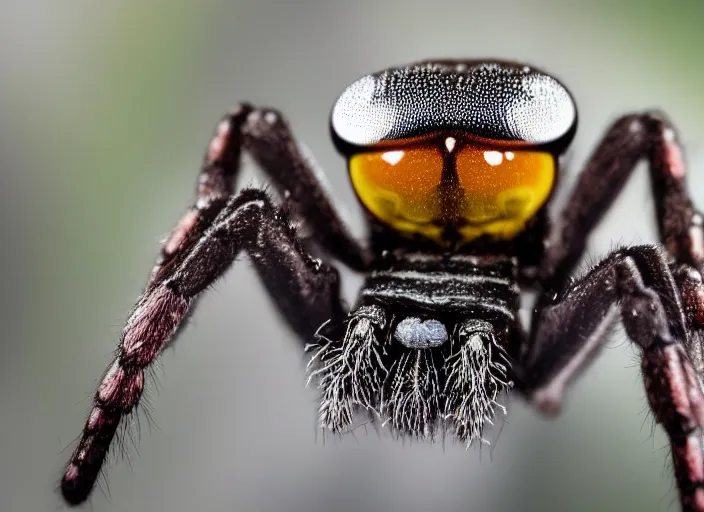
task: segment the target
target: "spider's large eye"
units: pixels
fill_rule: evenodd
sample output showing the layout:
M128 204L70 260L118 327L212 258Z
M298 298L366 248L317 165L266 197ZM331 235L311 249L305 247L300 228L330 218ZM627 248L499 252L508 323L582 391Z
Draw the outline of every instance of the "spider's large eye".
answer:
M393 149L388 151L366 152L352 156L349 163L351 181L361 201L376 217L400 231L419 231L434 239L439 234L440 228L431 224L437 217L440 205L438 192L442 177L444 159L440 150L435 145L418 148Z
M459 150L455 156L455 166L463 199L460 217L469 223L459 230L467 240L486 233L499 238L509 238L515 235L546 201L553 187L555 171L555 158L549 153L529 150L511 151L468 145Z
M555 162L553 155L545 152L526 150L506 150L496 147L484 146L450 137L440 144L425 142L383 150L359 153L351 157L349 163L352 183L360 199L369 211L380 220L401 232L422 234L428 238L440 240L448 227L453 227L464 240L470 240L486 234L496 238L510 238L522 230L525 224L547 200L554 182Z
M529 66L501 61L430 61L381 71L361 78L344 90L333 107L331 122L333 139L341 153L348 157L353 184L361 201L374 216L394 229L412 235L419 234L442 243L451 244L486 236L498 239L509 239L517 235L547 200L553 187L557 155L562 153L573 137L577 121L576 107L570 93L556 79Z

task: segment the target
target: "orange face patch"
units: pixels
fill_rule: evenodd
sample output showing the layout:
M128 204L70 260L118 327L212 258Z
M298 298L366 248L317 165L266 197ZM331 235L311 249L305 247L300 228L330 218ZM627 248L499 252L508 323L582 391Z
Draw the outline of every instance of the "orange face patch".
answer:
M452 137L440 143L423 141L382 151L365 152L353 155L348 162L352 184L365 207L380 220L398 231L410 234L417 233L441 242L443 233L447 227L453 227L466 242L483 235L504 239L514 237L546 201L554 184L555 160L551 153L526 150L510 151L465 142L459 143Z

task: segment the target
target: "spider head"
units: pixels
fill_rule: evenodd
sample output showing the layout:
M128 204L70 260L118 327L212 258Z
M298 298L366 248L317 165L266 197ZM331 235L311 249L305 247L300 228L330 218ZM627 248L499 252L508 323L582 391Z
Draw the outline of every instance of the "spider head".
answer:
M498 239L512 239L548 200L554 185L557 165L556 156L568 146L576 127L576 110L573 100L565 88L552 77L524 66L500 62L440 62L418 64L366 76L350 85L338 99L332 111L331 128L338 149L347 156L352 184L361 202L374 218L398 232L422 236L441 243L449 238L469 241L485 235Z

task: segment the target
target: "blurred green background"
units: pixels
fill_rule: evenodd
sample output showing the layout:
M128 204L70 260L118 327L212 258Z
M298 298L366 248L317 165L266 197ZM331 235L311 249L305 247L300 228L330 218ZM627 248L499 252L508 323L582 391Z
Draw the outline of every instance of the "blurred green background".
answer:
M625 111L654 107L665 109L678 126L688 150L691 191L704 207L704 67L702 63L704 3L700 0L621 2L510 1L338 2L321 0L228 2L3 0L0 4L0 288L2 294L0 354L0 511L54 511L62 508L55 486L90 405L89 397L112 353L125 316L150 270L162 238L191 202L198 165L216 121L241 99L280 108L326 170L333 191L358 236L364 231L343 163L328 140L328 108L346 85L367 72L428 57L501 57L527 61L557 74L577 97L581 124L563 183L567 188L606 124ZM241 511L418 510L507 511L678 510L666 441L648 413L635 352L618 332L595 364L574 387L558 421L543 420L516 397L509 401L509 416L493 449L465 451L460 445L403 444L372 431L341 440L316 435L314 391L304 389L304 357L291 335L276 318L246 259L205 297L177 346L163 355L158 388L149 386L155 430L143 422L137 450L128 440L129 464L118 456L108 469L109 496L96 492L90 511ZM590 244L591 257L601 256L615 244L655 241L648 179L641 168ZM351 298L360 279L347 275L346 294ZM248 171L243 182L263 182Z

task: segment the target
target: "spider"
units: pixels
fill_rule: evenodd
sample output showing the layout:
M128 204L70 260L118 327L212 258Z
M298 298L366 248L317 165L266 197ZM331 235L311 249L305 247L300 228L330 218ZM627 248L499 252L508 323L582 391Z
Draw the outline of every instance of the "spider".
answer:
M682 510L704 511L704 459L702 454L704 349L704 221L687 194L682 151L673 128L661 113L647 112L627 115L614 122L584 168L564 211L552 225L547 213L559 175L560 160L576 132L577 110L569 91L551 75L525 64L494 60L438 60L383 70L357 80L341 94L332 111L330 126L335 146L346 158L353 187L365 211L370 233L364 245L351 237L319 179L316 166L296 141L279 111L243 104L221 120L208 146L198 180L196 200L167 238L142 294L126 322L115 357L99 384L88 419L61 481L62 496L70 506L84 502L91 492L121 420L133 411L143 392L145 371L176 336L201 293L226 271L242 251L247 253L284 319L309 350L308 381L318 387L320 427L339 434L349 431L357 418L367 415L399 435L430 440L448 433L467 445L482 438L485 425L505 410L498 400L513 388L544 413L557 414L566 388L596 354L619 316L629 339L640 348L643 380L650 407L669 437ZM662 244L618 248L579 278L570 277L594 226L613 202L638 160L648 160ZM251 154L281 194L278 200L259 188L235 189L241 151ZM355 305L350 309L341 301L339 274L326 255L367 276ZM518 318L520 294L531 289L538 293L529 327Z

